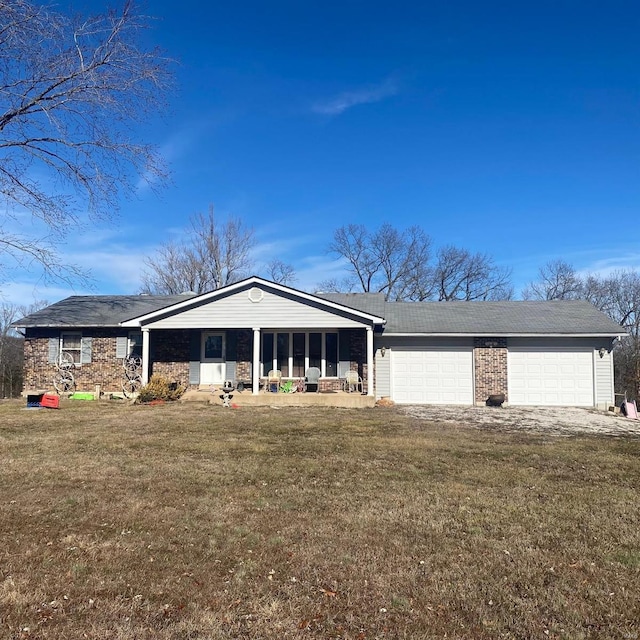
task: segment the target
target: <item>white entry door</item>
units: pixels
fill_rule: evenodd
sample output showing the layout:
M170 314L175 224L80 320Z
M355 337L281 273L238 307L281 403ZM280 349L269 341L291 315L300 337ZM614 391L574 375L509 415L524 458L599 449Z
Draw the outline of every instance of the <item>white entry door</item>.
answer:
M221 332L202 331L202 338L201 359L200 370L200 384L223 384L225 373L225 334Z

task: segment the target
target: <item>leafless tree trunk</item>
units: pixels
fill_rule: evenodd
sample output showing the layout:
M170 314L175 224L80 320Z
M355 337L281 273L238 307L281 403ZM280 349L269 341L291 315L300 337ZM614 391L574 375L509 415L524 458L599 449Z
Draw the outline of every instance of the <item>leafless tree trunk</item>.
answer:
M255 244L254 231L237 218L230 218L221 224L215 217L212 206L207 215L197 214L190 219L185 241L166 243L159 248L156 255L145 260L146 268L142 275L142 293L175 294L191 291L199 294L214 290L247 277L252 264L251 251Z
M140 32L148 26L148 19L138 13L133 1L126 0L120 11L110 11L91 17L64 14L53 5L24 0L0 0L0 194L4 200L0 217L0 264L14 261L25 270L35 263L53 278L73 279L83 274L75 267L65 264L58 252L61 240L73 229L86 212L92 219L110 219L116 211L121 194L134 192L139 176L151 182L165 178L165 169L156 151L148 145L132 141L130 128L133 123L144 122L162 106L162 97L170 79L169 61L156 50L147 50L140 46ZM32 234L24 229L40 226L46 231ZM24 220L27 215L39 221L34 226Z

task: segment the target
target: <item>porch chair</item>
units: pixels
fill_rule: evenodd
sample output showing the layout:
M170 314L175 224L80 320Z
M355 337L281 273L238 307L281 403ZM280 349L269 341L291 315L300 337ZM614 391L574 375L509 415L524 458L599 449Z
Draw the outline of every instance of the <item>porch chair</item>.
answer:
M269 370L267 378L265 388L266 392L278 392L281 384L282 374L280 370Z
M316 393L319 392L319 381L321 374L320 369L316 367L312 367L307 370L305 376L305 391L309 391L314 390ZM315 389L310 389L310 387L315 387Z
M347 392L354 392L359 391L361 394L363 391L363 382L357 371L351 370L346 372L344 382L343 389Z

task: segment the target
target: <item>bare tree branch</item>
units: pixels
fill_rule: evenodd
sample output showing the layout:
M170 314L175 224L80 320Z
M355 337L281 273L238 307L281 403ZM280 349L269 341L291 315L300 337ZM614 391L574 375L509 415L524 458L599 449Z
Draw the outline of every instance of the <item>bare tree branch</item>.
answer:
M185 241L180 243L170 242L161 246L154 256L145 259L146 268L142 275L142 292L160 294L177 294L188 291L202 293L214 290L247 277L252 266L251 250L255 244L254 231L237 218L230 218L221 224L216 220L212 206L207 215L197 214L191 217Z
M154 183L166 179L166 168L153 146L132 141L131 128L134 123L145 121L163 106L163 96L171 81L170 62L157 49L147 50L139 46L141 31L148 27L150 19L138 13L134 2L126 0L120 11L110 11L86 18L64 14L53 7L28 0L0 0L0 198L4 199L4 222L26 212L56 231L56 246L41 246L40 239L27 233L13 234L11 243L0 244L0 258L15 258L23 250L50 274L60 273L61 259L55 258L61 238L85 215L93 219L109 220L115 215L121 195L134 194L139 177ZM73 268L62 271L67 279L75 279L78 271Z
M287 286L293 285L297 279L294 267L290 264L285 263L278 259L274 259L267 264L267 270L268 278L272 281Z
M346 260L348 264L348 273L357 283L363 292L382 292L388 300L419 299L420 293L431 289L422 279L429 274L427 267L430 255L430 238L423 230L415 226L401 232L388 224L384 224L372 234L362 225L350 224L337 229L328 250Z
M477 253L472 253L467 250L451 246L441 248L438 252L437 262L434 272L436 298L441 301L452 300L504 300L513 298L513 290L511 284L511 270L496 266L491 258L485 254Z
M573 267L562 259L549 261L538 270L538 280L530 283L522 292L523 299L544 300L567 299L580 299L584 297L583 283L577 275Z

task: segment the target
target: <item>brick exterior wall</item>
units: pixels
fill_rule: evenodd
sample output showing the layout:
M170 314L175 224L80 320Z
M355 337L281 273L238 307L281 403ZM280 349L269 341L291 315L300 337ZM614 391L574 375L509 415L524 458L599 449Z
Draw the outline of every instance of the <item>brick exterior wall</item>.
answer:
M190 335L189 330L170 330L166 331L150 331L150 375L159 375L165 377L171 382L175 382L186 387L189 387L189 365Z
M116 336L128 335L121 330L115 329L92 329L82 331L84 337L92 337L91 362L76 366L73 371L77 391L94 392L97 384L103 393L121 393L123 383L125 379L122 359L116 359ZM176 330L150 334L151 374L159 374L173 381L188 385L189 335L188 331ZM60 338L60 331L29 330L25 338L24 391L40 389L54 391L53 380L56 370L55 363L48 363L48 351L50 337Z
M103 393L121 393L125 378L121 359L116 359L116 337L129 335L124 330L115 329L86 329L82 331L83 336L92 338L92 361L78 366L73 371L77 391L94 392L97 384ZM150 331L150 375L157 374L187 387L197 389L200 385L189 385L190 330ZM24 390L53 390L53 379L56 372L56 364L48 362L49 338L60 338L60 330L28 329L25 341ZM236 376L238 380L251 381L253 346L253 331L237 330ZM349 341L350 369L358 372L363 380L363 389L367 389L366 338L364 331L354 330L345 335ZM319 388L323 391L342 391L342 379L321 379Z
M475 385L475 394L476 404L484 404L490 394L504 393L508 403L507 388L508 377L507 366L507 338L492 338L474 338Z
M77 391L94 392L96 385L100 385L102 392L122 392L123 373L122 360L116 360L116 335L123 335L121 330L111 329L95 329L82 334L87 337L92 337L92 362L79 365L73 370ZM48 362L49 337L59 338L60 332L55 330L48 332L41 330L29 330L25 338L25 354L24 391L38 389L53 390L53 379L56 372L56 364Z
M239 330L237 333L236 376L237 380L248 381L252 381L252 360L253 332L250 330Z

